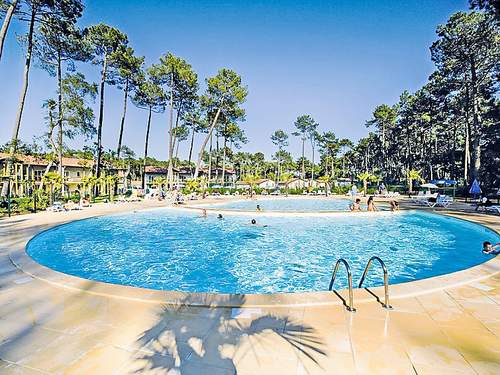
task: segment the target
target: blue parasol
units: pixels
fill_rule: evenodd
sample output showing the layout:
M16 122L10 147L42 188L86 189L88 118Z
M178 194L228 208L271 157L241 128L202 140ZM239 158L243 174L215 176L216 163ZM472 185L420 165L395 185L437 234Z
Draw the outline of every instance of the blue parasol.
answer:
M469 193L473 195L478 195L482 192L481 190L479 181L476 179L475 178L470 188Z

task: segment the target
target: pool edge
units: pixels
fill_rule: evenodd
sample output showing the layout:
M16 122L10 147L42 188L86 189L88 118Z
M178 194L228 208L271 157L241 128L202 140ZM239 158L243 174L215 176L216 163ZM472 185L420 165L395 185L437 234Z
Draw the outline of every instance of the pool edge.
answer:
M45 224L44 229L31 231L23 237L17 249L8 249L9 259L16 268L30 276L55 286L75 291L84 292L95 295L141 302L159 304L180 304L192 306L229 308L234 307L283 307L341 305L342 301L332 292L309 292L262 294L230 294L208 293L194 293L171 291L161 291L143 288L94 281L62 273L39 264L26 253L26 246L31 239L43 231L81 219L113 214L118 212L106 212L102 213L91 213L87 216L55 223ZM439 276L398 284L390 284L391 300L396 300L435 292L435 291L477 282L494 276L500 273L500 256L467 269ZM354 296L355 304L373 302L374 298L364 289L354 289ZM468 221L485 227L499 234L498 230L486 224L473 220L457 216L452 212L437 212L437 213ZM369 289L379 296L383 296L383 286ZM347 290L339 290L339 294L345 299L347 295ZM153 207L136 207L142 211Z

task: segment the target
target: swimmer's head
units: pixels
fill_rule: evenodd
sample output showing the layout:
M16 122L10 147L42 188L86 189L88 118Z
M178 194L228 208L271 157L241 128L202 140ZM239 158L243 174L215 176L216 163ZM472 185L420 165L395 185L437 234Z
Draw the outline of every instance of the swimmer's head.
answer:
M256 220L254 219L252 219L251 222L251 224L256 224Z
M222 214L218 214L218 217L217 215L218 219L222 219L223 218Z
M486 241L484 242L483 243L483 250L488 250L491 246L491 242L487 241Z

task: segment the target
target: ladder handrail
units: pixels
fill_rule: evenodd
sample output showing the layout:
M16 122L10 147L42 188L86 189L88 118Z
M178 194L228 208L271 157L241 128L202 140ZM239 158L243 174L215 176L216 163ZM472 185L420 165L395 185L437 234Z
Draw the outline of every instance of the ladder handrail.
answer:
M341 263L344 264L346 269L348 278L349 296L349 303L346 307L347 311L355 312L356 310L353 305L353 296L352 279L352 275L350 267L348 263L345 259L341 258L337 260L337 261L334 269L329 287L329 291L331 291L333 287L334 282L340 265Z
M391 309L392 307L389 303L389 293L388 276L388 272L384 262L383 263L382 259L377 256L372 256L374 257L371 257L366 266L361 279L359 283L358 288L361 288L364 281L373 261L373 260L377 260L381 266L383 270L384 285L385 297L385 303L382 304L383 307L387 309Z

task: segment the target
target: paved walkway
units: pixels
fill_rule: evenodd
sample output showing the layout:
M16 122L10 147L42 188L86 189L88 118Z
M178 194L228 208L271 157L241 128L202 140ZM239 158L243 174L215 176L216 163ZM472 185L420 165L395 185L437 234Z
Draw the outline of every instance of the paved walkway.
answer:
M118 205L100 205L81 212L61 213L45 213L0 220L0 374L237 374L245 375L270 374L500 374L500 264L497 259L487 264L490 276L467 284L393 300L394 310L383 310L377 302L358 303L356 313L349 313L340 305L284 307L245 307L245 297L240 295L239 308L207 308L136 301L91 293L99 288L99 282L85 281L83 290L72 290L31 277L14 267L8 255L10 251L21 251L27 237L58 222L99 214L143 208L144 203ZM460 213L464 218L473 219L500 231L499 217Z

